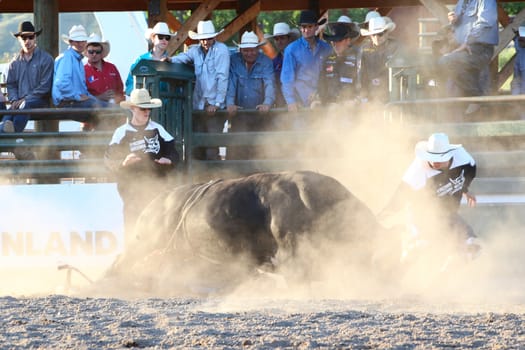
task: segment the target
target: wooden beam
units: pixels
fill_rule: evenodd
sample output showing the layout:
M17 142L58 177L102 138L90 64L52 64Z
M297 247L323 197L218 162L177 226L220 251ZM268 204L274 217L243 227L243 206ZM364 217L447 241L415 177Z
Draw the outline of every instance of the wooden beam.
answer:
M149 29L151 28L158 22L167 22L166 18L167 18L168 11L167 4L167 0L149 0L148 9L148 16L147 20Z
M504 27L508 26L511 22L512 21L502 6L501 3L498 3L497 6L498 15L498 19L502 26Z
M208 17L213 10L218 6L221 1L219 0L204 0L200 5L192 14L188 20L179 29L175 37L170 42L167 49L169 55L173 55L184 43L188 37L188 30L194 30L197 26L199 21L203 20Z
M496 91L500 90L505 83L512 74L513 76L514 67L514 63L516 58L516 54L514 54L511 58L502 68L498 73L496 77L496 84L497 86L495 87Z
M504 28L504 30L499 33L499 44L496 46L492 60L494 60L504 48L506 48L510 42L514 39L515 34L514 30L518 28L520 23L525 20L525 8L516 15L511 23Z
M237 16L234 20L227 25L222 33L218 35L217 39L220 41L225 41L232 37L235 34L239 32L241 28L251 21L257 17L260 11L260 1L256 1L252 6L242 13Z
M447 8L443 3L443 2L436 0L419 0L422 5L435 17L439 20L442 25L444 25L448 24L448 12L449 12Z
M33 23L38 30L43 29L42 33L38 38L38 45L44 50L54 57L59 56L58 47L59 49L57 38L59 37L58 18L58 0L34 0L35 16ZM59 126L57 120L43 120L41 121L35 121L35 129L38 131L58 131ZM68 32L69 28L65 28L64 32ZM57 154L53 154L53 158L58 156Z
M85 0L58 0L59 12L81 12L104 11L148 11L148 0L105 0L101 1ZM375 8L411 6L418 6L422 4L421 0L319 0L319 8L326 9L369 8ZM284 0L280 1L272 0L261 0L261 11L294 10L300 10L309 8L311 0ZM0 0L0 13L27 13L34 12L33 4L33 0ZM191 0L167 0L167 4L168 10L193 10L199 7L205 1ZM223 0L217 7L217 9L237 9L237 1L233 0ZM433 0L437 3L445 5L454 5L458 0ZM517 0L503 0L497 2L506 3L518 3L523 1Z
M170 12L169 11L166 15L166 23L167 23L169 28L173 31L176 32L182 27L182 23Z

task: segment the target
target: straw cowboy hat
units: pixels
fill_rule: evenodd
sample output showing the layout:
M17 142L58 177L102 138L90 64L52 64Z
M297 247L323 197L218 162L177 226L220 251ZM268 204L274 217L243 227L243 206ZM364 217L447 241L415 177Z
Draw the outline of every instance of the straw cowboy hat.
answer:
M273 34L265 34L264 37L266 39L273 38L279 36L286 36L284 35L290 36L293 40L297 39L300 35L301 34L297 31L293 31L288 24L283 22L278 22L280 23L275 23L273 27Z
M323 34L323 38L327 41L337 42L347 38L354 38L359 37L360 33L358 25L354 23L340 22L334 22L326 24L325 31Z
M157 98L151 98L151 97L147 89L135 89L131 92L129 100L120 102L120 106L123 108L129 109L130 107L135 106L142 108L160 108L162 105L162 101Z
M18 28L18 32L15 33L11 33L16 37L18 37L22 35L31 35L33 34L37 36L41 34L42 30L43 29L36 31L34 26L33 25L30 21L25 21L20 23Z
M266 41L263 41L259 42L259 40L256 34L252 31L246 31L248 32L244 32L241 38L241 42L239 44L234 41L233 42L235 45L242 49L243 48L255 48L260 46L266 44Z
M166 22L157 22L153 28L148 28L145 33L145 38L150 40L153 36L158 34L163 35L168 35L172 36L176 34L176 33L171 32Z
M87 41L86 51L87 51L87 47L91 44L100 44L102 48L102 58L106 58L110 51L110 44L107 40L103 42L101 38L98 34L92 33L89 37Z
M389 32L393 31L396 27L395 23L388 17L374 17L369 20L368 25L368 29L364 28L361 29L361 35L365 36L369 36L385 32Z
M431 162L445 162L451 159L453 155L453 151L457 149L463 145L459 144L450 144L449 139L447 135L443 133L433 133L427 141L421 141L416 144L415 151L416 155L419 159Z
M214 38L224 30L224 29L218 32L215 31L215 28L212 21L208 20L209 21L199 21L198 24L197 28L197 32L191 31L191 29L188 33L189 37L194 40L210 39Z
M82 25L73 25L69 31L68 35L63 34L62 37L63 41L69 44L69 41L87 41L89 38L85 29Z

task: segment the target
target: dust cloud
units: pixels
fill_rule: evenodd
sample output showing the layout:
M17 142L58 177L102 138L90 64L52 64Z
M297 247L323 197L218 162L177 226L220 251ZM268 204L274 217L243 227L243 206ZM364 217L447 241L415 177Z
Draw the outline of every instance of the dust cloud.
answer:
M174 266L163 260L161 265L153 258L127 264L128 270L141 270L143 280L134 280L125 285L115 284L99 271L87 271L98 282L91 285L74 273L73 290L56 287L64 284L65 272L43 268L38 270L39 280L27 281L23 289L26 295L33 293L65 293L92 296L116 296L125 298L140 296L199 296L220 295L225 297L225 305L231 300L297 299L396 300L411 300L415 297L430 304L438 302L442 311L448 308L463 310L473 304L498 304L503 309L511 309L512 303L525 303L523 291L525 267L520 263L525 245L525 239L519 229L520 217L506 218L506 222L500 222L498 217L482 218L493 223L479 238L482 246L481 254L470 260L450 242L455 239L442 232L428 232L432 239L402 262L400 260L407 233L403 226L406 215L403 211L379 221L386 228L380 232L361 232L357 235L364 240L324 240L325 232L318 232L314 239L303 239L293 264L282 264L274 271L262 268L258 271L248 271L243 257L227 261L227 269L205 260L200 266L185 264ZM413 150L416 142L428 136L416 134L405 120L385 115L382 109L369 109L365 115L355 115L351 109L331 108L316 112L315 123L309 118L308 135L287 149L280 146L277 153L297 156L288 163L288 170L311 170L334 177L366 204L375 215L379 213L395 191L404 171L414 156ZM17 279L17 271L3 269L4 281ZM143 233L155 243L155 222L151 222L151 232ZM148 286L146 293L135 292L132 288ZM429 203L420 203L430 211L434 210ZM274 148L264 152L276 155ZM180 224L172 217L174 226ZM462 141L450 139L453 144ZM237 174L222 174L227 177Z

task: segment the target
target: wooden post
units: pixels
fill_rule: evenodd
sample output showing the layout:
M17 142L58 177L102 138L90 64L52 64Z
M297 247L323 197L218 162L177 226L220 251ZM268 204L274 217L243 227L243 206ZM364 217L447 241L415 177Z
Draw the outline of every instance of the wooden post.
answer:
M38 37L37 45L42 49L46 51L54 57L58 56L58 42L57 38L59 37L58 28L59 21L58 18L58 0L34 0L33 5L34 19L34 23L36 30L43 29L42 33ZM35 127L36 131L58 131L58 121L54 120L49 120L47 121L35 121Z
M256 1L250 0L239 0L238 2L237 13L238 16L249 10L254 3ZM253 17L247 24L242 27L238 34L239 34L239 41L240 43L240 38L244 32L249 31L254 31L255 33L255 29L257 26L257 17Z
M168 11L167 4L167 0L149 0L148 7L148 17L147 19L149 28L151 28L158 22L167 22L167 17Z

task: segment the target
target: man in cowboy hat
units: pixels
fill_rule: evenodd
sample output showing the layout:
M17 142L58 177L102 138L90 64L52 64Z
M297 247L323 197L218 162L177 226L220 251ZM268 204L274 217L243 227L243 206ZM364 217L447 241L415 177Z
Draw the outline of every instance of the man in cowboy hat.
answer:
M389 35L396 27L395 23L388 17L371 17L368 23L368 29L361 29L361 35L371 39L368 43L363 44L362 75L362 83L363 97L381 104L389 102L389 74L387 64L396 54L402 52L399 42Z
M105 60L105 58L109 53L110 49L110 45L108 41L103 41L98 34L92 33L88 39L85 54L88 59L87 63L84 65L87 85L89 93L102 100L114 104L118 104L125 99L124 94L124 86L119 72L115 65Z
M476 163L472 156L459 144L450 144L448 136L443 133L434 133L425 141L417 142L415 149L415 158L406 171L402 178L402 182L390 201L380 215L399 210L403 204L408 204L410 220L409 225L410 229L413 234L422 238L428 238L435 234L437 240L448 238L460 248L464 243L467 249L478 250L480 246L473 240L476 236L471 228L458 213L460 203L463 197L469 207L475 207L477 198L469 192L469 187L476 175Z
M21 50L9 64L7 80L7 91L11 109L18 109L41 108L49 107L49 99L51 95L51 90L53 78L53 67L54 61L51 55L37 47L37 37L43 30L36 30L30 20L20 23L18 32L13 34L21 46ZM29 116L27 115L5 115L2 121L2 131L7 132L21 132L25 129Z
M165 61L169 61L168 51L167 50L170 40L175 34L171 32L166 22L157 22L153 28L148 28L145 33L145 37L151 45L151 49L147 52L139 56L131 66L125 83L125 92L128 96L134 88L134 77L131 73L140 60L144 60ZM166 89L161 81L161 89Z
M152 98L146 89L136 89L131 92L130 100L120 102L120 107L131 110L131 116L128 121L116 129L105 153L105 165L116 175L119 194L123 200L126 240L127 244L132 237L130 235L135 222L144 207L161 191L168 186L167 177L173 169L175 164L179 161L179 156L176 150L174 137L167 132L163 126L150 119L151 109L162 107L162 101L156 98Z
M306 10L301 12L299 21L300 25L301 37L289 45L285 50L281 77L282 89L289 111L294 112L298 111L299 107L305 107L309 108L317 92L317 88L322 62L330 53L331 49L330 45L316 36L319 25L325 24L326 18L320 21L318 16L314 11Z
M360 34L358 25L351 22L335 22L326 24L323 38L332 44L333 49L332 54L325 59L321 73L319 85L319 97L323 105L334 103L344 103L355 102L360 93L361 76L361 49L355 43Z
M284 51L286 47L300 36L299 32L296 28L292 29L290 27L287 23L281 22L273 24L273 35L265 34L265 39L272 39L278 52L276 56L272 59L274 69L276 93L275 104L276 107L286 107L286 102L282 93L280 76L281 74L284 56Z
M230 65L229 82L226 100L227 109L230 115L234 115L239 108L248 109L256 109L266 113L274 103L275 95L273 69L272 61L266 56L259 52L259 47L265 44L265 41L260 42L256 34L251 31L247 31L242 35L240 44L235 43L239 48L239 52L232 55L230 59Z
M63 35L62 38L69 46L64 53L60 55L55 59L54 76L52 91L53 103L58 107L81 108L108 107L108 102L100 100L90 94L87 88L85 70L82 61L89 37L82 25L75 25L71 27L68 35Z
M239 48L239 52L232 55L230 61L229 83L228 87L226 100L227 110L230 117L232 132L245 131L261 131L264 127L264 120L267 118L258 118L251 115L237 114L238 109L255 109L261 112L268 112L273 104L275 99L275 82L272 61L265 55L260 52L259 47L265 44L265 40L261 42L255 33L251 31L247 31L242 35L240 44L235 43ZM228 147L228 159L238 159L243 155L242 159L249 159L250 156L247 151L246 147L238 148Z
M197 28L197 32L189 31L189 37L194 40L199 40L199 45L190 46L189 50L171 58L172 63L177 63L192 64L195 70L196 75L196 79L193 96L193 110L206 110L205 120L196 120L196 127L198 131L211 132L221 132L224 126L225 118L218 117L215 113L217 110L225 107L225 100L228 86L228 82L230 62L230 54L226 45L216 40L216 36L221 33L216 31L212 21L199 21ZM205 155L206 159L219 159L218 148L208 148Z

